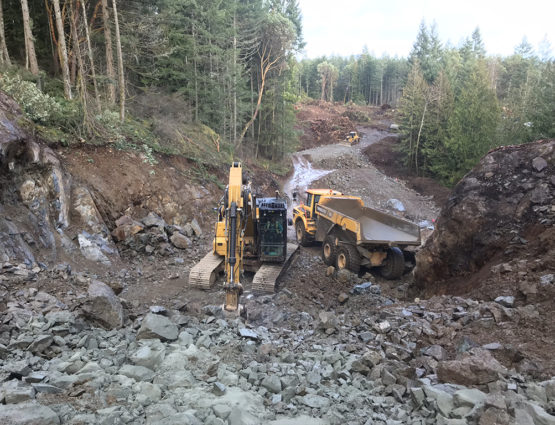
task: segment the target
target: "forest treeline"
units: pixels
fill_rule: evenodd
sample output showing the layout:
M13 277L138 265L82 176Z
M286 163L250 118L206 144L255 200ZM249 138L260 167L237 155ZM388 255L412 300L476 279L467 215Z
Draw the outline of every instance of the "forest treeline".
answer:
M35 121L103 140L117 138L120 144L147 143L171 152L179 147L186 155L199 156L212 152L230 156L236 153L268 158L282 158L295 141L293 104L299 99L293 86L296 63L294 55L303 46L300 10L296 0L124 0L0 0L0 47L3 70L0 88L20 99ZM22 78L14 72L13 64L28 69ZM33 83L39 90L34 90L28 83Z
M536 54L525 38L512 55L507 57L487 56L478 28L460 47L442 47L434 27L428 28L422 24L409 59L410 69L399 106L402 124L403 146L407 164L419 174L431 175L449 185L453 185L476 164L479 159L492 148L502 145L520 144L543 138L555 137L555 64L546 40L543 46L543 52Z
M110 141L118 146L142 149L148 157L153 150L181 154L208 164L238 156L256 158L271 165L296 147L295 104L306 97L323 101L391 106L398 112L405 163L419 175L430 175L452 185L485 153L494 146L521 143L545 137L555 137L555 64L547 46L536 53L525 41L508 57L488 56L478 29L460 47L442 46L435 27L422 23L409 58L375 57L366 48L359 55L298 60L303 47L302 20L298 0L0 0L0 88L15 97L47 137L69 143L73 140Z
M555 137L555 65L547 40L540 47L540 52L535 52L525 39L509 57L488 56L478 28L459 47L442 46L435 26L428 26L422 21L409 58L377 58L364 51L359 55L348 58L338 57L325 57L300 61L297 87L301 92L313 98L331 101L364 103L370 105L389 105L397 109L401 127L402 150L407 166L417 174L433 176L448 185L456 183L488 150L501 145L519 144L543 138Z

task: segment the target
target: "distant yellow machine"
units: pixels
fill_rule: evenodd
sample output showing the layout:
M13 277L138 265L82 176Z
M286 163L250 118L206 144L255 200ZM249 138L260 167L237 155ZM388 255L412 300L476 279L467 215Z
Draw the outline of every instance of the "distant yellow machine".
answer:
M347 135L346 140L350 145L353 145L359 143L361 139L361 136L356 131L352 131Z
M358 273L372 267L379 268L381 275L387 279L398 279L405 271L405 258L411 258L410 253L404 250L409 246L419 246L421 242L419 226L410 222L365 206L360 197L348 196L331 189L308 189L306 203L294 208L293 215L297 241L302 247L317 242L322 242L322 257L325 264L334 266L338 269L348 269L355 273Z

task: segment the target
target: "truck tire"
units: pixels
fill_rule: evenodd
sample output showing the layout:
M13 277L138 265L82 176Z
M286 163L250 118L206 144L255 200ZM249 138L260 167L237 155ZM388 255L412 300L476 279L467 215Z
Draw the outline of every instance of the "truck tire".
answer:
M335 243L336 238L329 234L324 241L322 245L322 258L325 264L329 266L330 265L334 265L336 261L337 253L337 246Z
M346 244L341 246L337 249L337 253L336 264L337 270L347 269L354 273L358 273L360 270L360 264L361 260L358 251L355 246Z
M295 227L296 231L296 239L298 243L302 246L309 246L310 244L309 238L304 226L304 224L302 220L298 220Z
M399 278L403 275L405 267L405 262L403 253L398 247L393 247L388 249L386 258L383 265L380 268L380 274L385 278L389 280L394 280Z

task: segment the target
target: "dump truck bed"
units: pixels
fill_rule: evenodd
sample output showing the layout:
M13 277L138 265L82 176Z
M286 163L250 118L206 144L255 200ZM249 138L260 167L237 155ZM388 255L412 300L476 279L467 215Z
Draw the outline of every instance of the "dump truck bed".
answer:
M317 226L323 229L325 234L333 223L356 234L357 244L415 245L420 245L420 229L416 224L365 206L359 198L351 197L335 196L322 198L316 208L319 220L329 220L329 226ZM316 240L322 240L326 235L316 234Z

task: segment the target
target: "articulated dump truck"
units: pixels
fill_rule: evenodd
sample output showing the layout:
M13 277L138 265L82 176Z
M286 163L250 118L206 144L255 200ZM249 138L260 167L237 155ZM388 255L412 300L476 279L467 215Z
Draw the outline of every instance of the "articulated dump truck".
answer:
M406 259L411 258L411 253L406 250L411 246L419 246L421 242L419 226L413 223L365 206L359 197L343 195L342 193L328 189L308 189L306 203L295 208L293 213L297 242L304 246L317 242L322 242L322 258L326 265L333 265L338 269L348 269L355 273L361 273L373 267L379 268L381 275L387 279L398 279L404 274Z

